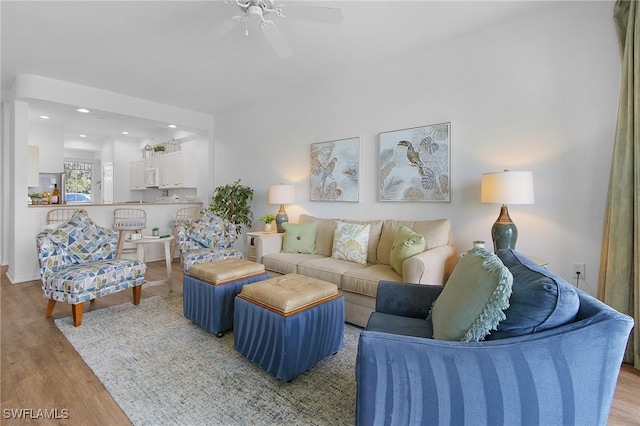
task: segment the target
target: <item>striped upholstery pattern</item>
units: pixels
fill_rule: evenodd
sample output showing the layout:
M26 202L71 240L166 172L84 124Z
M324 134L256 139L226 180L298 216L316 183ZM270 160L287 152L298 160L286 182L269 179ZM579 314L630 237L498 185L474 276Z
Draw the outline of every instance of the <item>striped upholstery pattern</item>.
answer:
M421 424L446 425L606 425L622 357L633 320L578 289L580 306L575 322L533 334L490 341L462 343L363 330L360 337L356 364L357 398L356 418L359 425L393 424L398 425Z

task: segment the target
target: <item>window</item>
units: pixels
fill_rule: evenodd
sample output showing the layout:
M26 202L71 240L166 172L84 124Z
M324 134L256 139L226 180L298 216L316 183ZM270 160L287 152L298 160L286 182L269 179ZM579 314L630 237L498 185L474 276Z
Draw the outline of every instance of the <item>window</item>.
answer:
M71 202L86 201L84 202L91 201L92 183L92 170L93 166L91 163L75 162L64 162L65 186L65 193L68 195L75 194L75 199Z

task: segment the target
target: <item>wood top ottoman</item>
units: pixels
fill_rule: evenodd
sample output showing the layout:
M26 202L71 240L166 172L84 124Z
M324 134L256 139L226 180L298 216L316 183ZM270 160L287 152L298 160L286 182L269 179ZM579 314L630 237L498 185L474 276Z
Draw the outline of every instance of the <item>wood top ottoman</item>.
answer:
M234 348L244 356L281 380L287 382L309 369L328 356L335 353L343 347L344 329L344 299L334 284L297 274L288 274L244 286L236 299L234 314Z
M183 306L184 316L217 336L222 337L223 333L233 327L233 316L235 297L241 290L243 285L257 282L269 278L269 274L265 270L263 265L255 262L235 258L214 262L192 265L183 281Z

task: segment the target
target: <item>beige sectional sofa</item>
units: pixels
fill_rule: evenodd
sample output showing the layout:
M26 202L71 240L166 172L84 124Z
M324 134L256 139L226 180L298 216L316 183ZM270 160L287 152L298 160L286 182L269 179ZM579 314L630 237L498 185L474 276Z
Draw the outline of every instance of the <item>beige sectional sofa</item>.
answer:
M457 257L451 224L448 219L424 221L407 221L387 220L355 221L343 219L323 219L301 214L298 223L307 223L317 221L317 225L314 254L287 253L282 252L283 234L262 235L254 240L257 261L263 263L267 271L278 274L297 273L333 283L339 287L344 295L345 303L345 321L364 327L368 320L370 313L374 311L378 282L382 280L427 284L444 284L456 263ZM338 221L370 225L367 259L367 265L331 258L335 231ZM403 224L416 233L423 235L426 241L426 250L407 259L402 263L402 277L391 267L390 260L392 245L398 231Z

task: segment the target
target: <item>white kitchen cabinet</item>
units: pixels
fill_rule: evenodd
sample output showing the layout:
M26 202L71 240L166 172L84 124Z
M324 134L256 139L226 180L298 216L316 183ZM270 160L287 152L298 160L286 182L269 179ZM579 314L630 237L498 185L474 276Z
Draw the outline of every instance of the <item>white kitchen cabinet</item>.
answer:
M191 151L178 151L171 153L163 154L156 158L159 171L159 188L163 189L176 188L194 188L197 186L196 179L196 161L195 152Z
M149 188L145 183L145 169L155 169L158 176L158 188L162 189L179 188L197 188L196 163L195 151L178 151L176 152L162 154L149 159L132 162L130 164L130 190L140 190Z
M129 190L139 190L146 189L144 181L145 160L141 160L139 161L131 162L129 168Z

